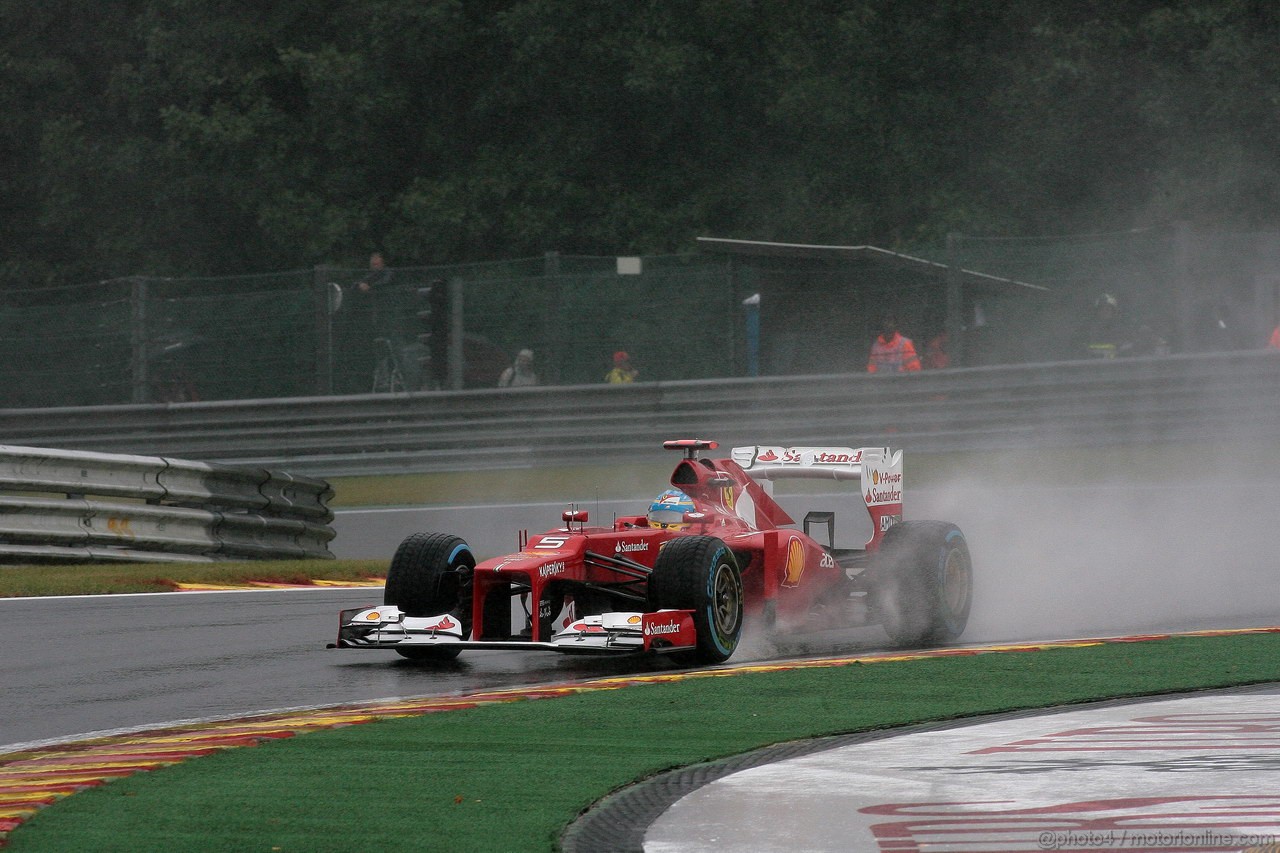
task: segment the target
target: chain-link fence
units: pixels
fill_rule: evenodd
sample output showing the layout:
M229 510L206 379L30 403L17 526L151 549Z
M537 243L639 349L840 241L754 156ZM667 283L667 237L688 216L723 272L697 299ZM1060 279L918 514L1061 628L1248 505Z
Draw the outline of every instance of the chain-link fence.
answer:
M627 259L612 258L550 256L482 264L390 269L376 276L372 270L330 267L257 276L190 279L128 278L58 289L8 292L0 309L1 380L6 407L80 406L492 387L520 349L532 349L540 384L602 382L615 351L628 350L643 379L662 380L735 375L733 291L726 262L697 255Z
M117 279L83 286L43 291L9 292L0 311L0 345L4 352L0 373L6 405L14 407L86 405L288 396L312 392L314 363L312 271L246 277L197 279Z
M377 270L329 267L254 276L191 279L125 278L66 288L8 291L0 304L0 380L6 407L100 405L492 387L520 350L531 349L539 384L602 383L616 351L627 351L642 381L839 372L862 369L879 307L891 304L900 314L904 333L925 341L947 321L946 272L949 266L1049 287L1047 294L1008 293L966 298L964 365L1079 358L1072 336L1102 293L1113 293L1130 318L1172 352L1259 348L1275 323L1280 275L1280 234L1206 234L1172 226L1122 234L1023 240L954 239L949 246L919 248L911 253L936 264L847 265L836 259L728 256L714 252L637 258L547 256L489 263Z
M627 259L550 255L544 258L460 267L398 268L376 288L361 290L368 271L324 269L322 287L337 304L318 335L328 352L318 389L320 393L364 393L379 391L493 387L521 349L534 352L532 367L539 384L583 384L603 381L616 351L627 351L642 380L667 380L736 375L740 372L733 340L740 334L729 265L723 260L694 254Z
M974 339L995 333L993 363L1077 359L1081 329L1094 319L1099 301L1113 295L1121 316L1138 333L1138 346L1148 352L1206 352L1262 348L1280 317L1280 234L1273 232L1226 233L1197 231L1181 223L1116 233L1021 239L986 239L970 236L957 237L951 246L920 250L920 254L944 263L1048 286L1046 299L993 302L986 317L980 317Z

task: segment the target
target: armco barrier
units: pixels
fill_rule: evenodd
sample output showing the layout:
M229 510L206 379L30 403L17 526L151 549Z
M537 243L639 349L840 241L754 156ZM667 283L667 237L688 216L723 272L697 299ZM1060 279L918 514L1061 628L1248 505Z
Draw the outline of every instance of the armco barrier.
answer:
M0 428L10 441L49 447L207 459L254 468L285 468L312 476L531 467L574 462L651 461L660 441L674 437L709 437L731 445L757 442L885 444L918 452L1248 438L1280 439L1280 352L1231 353L955 369L894 376L855 374L355 396L38 410L0 410ZM166 468L154 483L133 479L129 487L190 493L190 505L201 505L212 474ZM245 492L249 505L265 497L276 506L316 507L307 490L279 477ZM59 471L58 477L74 483L80 474L73 468Z
M334 535L328 501L333 492L325 481L259 468L241 468L167 458L28 447L0 446L0 492L10 493L0 499L0 561L207 561L244 558L333 558L327 547ZM48 493L63 494L65 498L50 498Z

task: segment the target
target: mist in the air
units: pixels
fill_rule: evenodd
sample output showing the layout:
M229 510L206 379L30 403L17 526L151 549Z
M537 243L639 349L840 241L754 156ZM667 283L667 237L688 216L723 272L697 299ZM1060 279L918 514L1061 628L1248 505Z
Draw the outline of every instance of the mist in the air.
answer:
M966 641L1049 639L1277 624L1280 619L1280 565L1276 545L1280 530L1280 504L1275 499L1275 484L1261 480L1249 462L1262 448L1245 445L1188 446L1160 450L1170 469L1164 481L1121 468L1084 484L1065 474L1062 483L1019 484L1015 472L993 470L994 461L968 476L920 493L910 517L940 517L960 523L968 538L975 566L975 596Z
M1280 506L1266 460L1270 445L1242 434L1207 444L1089 448L1047 447L1039 452L956 454L963 463L944 479L913 466L913 453L905 452L905 519L956 522L966 535L974 564L974 595L970 622L961 642L1025 641L1188 631L1280 624ZM784 484L777 498L799 520L808 509L836 511L837 547L860 548L871 534L862 501L833 490L788 489Z

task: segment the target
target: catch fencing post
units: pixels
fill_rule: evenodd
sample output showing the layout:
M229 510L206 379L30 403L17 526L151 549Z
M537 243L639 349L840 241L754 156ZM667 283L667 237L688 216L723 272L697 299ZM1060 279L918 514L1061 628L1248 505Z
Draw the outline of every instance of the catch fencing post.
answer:
M539 372L542 384L559 384L562 377L562 369L569 351L564 342L570 340L566 325L566 310L563 304L564 288L561 276L561 257L558 251L544 251L543 273L544 279L542 285L552 308L543 317L543 340L534 344L538 350Z
M149 382L148 367L147 312L148 286L146 279L135 277L130 280L130 328L131 374L131 402L137 404L149 402L148 384Z
M454 277L449 280L449 292L451 315L448 356L449 378L449 387L453 390L463 389L464 368L463 339L464 335L463 282L460 277Z
M741 301L745 309L746 329L746 363L747 377L757 377L759 373L760 302L762 298L758 292Z
M1191 271L1192 255L1192 233L1190 224L1186 221L1178 221L1175 226L1174 264L1175 290L1173 297L1177 327L1178 346L1175 351L1189 352L1193 344L1192 281Z
M959 253L959 243L963 236L958 233L949 231L946 238L947 267L946 274L946 317L945 322L948 353L953 366L962 366L964 355L964 340L963 299Z
M313 330L315 345L315 393L320 396L331 395L333 391L333 339L332 316L340 300L335 295L329 285L332 268L324 265L314 267L313 288L314 325Z

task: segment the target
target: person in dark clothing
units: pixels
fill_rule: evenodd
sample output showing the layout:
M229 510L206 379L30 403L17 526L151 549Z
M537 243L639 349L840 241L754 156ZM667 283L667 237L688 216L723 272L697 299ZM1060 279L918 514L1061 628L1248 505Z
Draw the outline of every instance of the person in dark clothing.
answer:
M1135 335L1131 326L1120 310L1118 298L1109 293L1104 293L1094 301L1092 317L1084 326L1078 336L1076 351L1077 357L1110 360L1128 354L1132 348Z
M386 344L378 344L376 339L388 337L388 333L382 328L384 320L382 307L390 295L392 271L386 267L384 256L379 252L373 252L369 260L369 268L362 278L347 288L343 309L345 316L343 342L344 360L342 391L346 393L365 393L371 390L375 370L378 360L386 351Z
M1168 354L1168 342L1150 326L1133 324L1122 311L1118 299L1112 294L1104 293L1095 300L1093 314L1078 336L1073 357L1105 360L1123 357Z
M390 284L392 277L392 271L386 268L384 256L379 252L374 252L370 257L368 274L355 286L360 293L368 294L384 290L386 286Z

